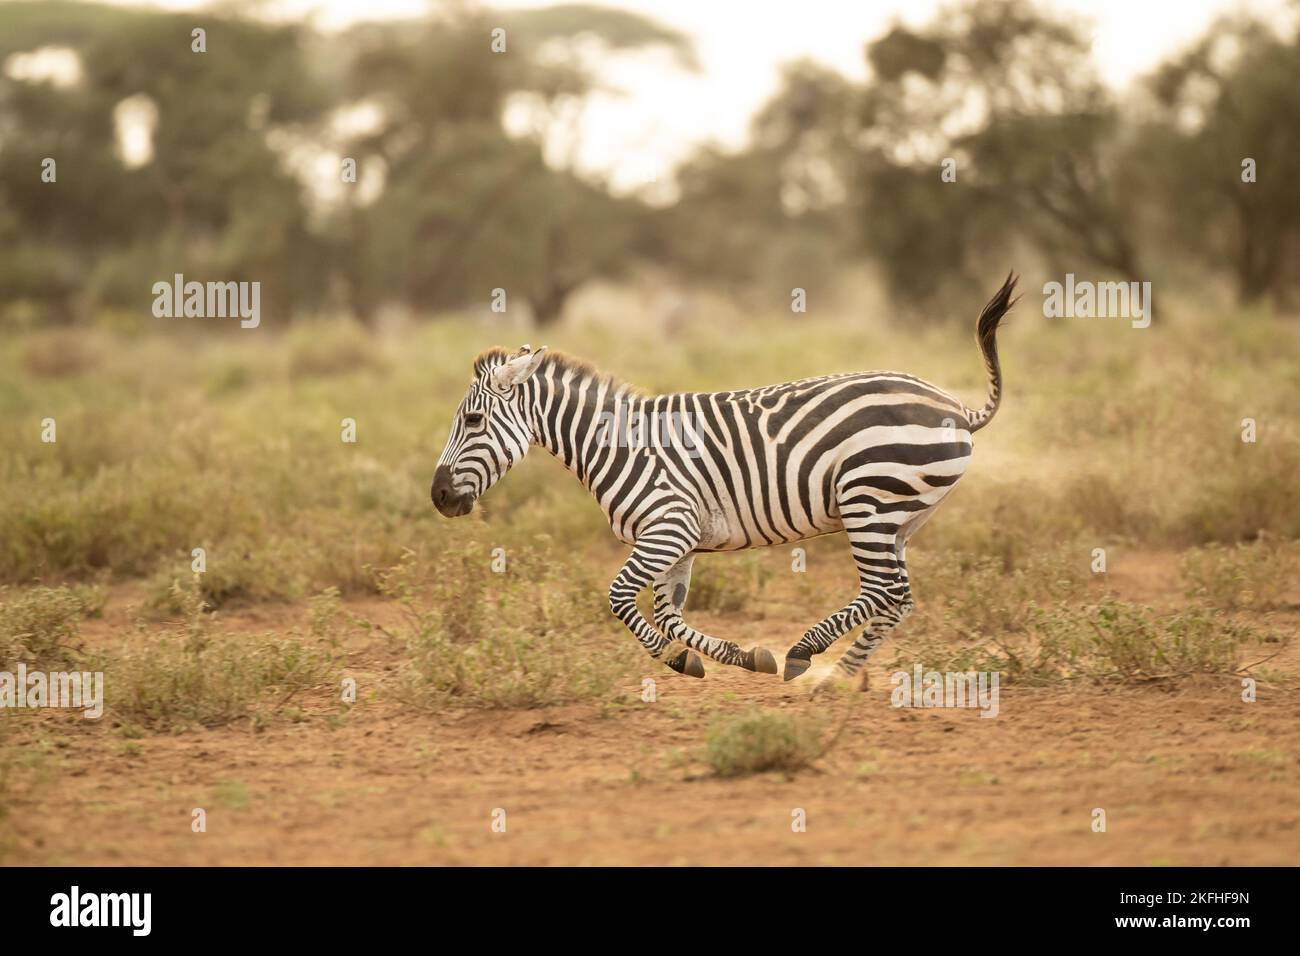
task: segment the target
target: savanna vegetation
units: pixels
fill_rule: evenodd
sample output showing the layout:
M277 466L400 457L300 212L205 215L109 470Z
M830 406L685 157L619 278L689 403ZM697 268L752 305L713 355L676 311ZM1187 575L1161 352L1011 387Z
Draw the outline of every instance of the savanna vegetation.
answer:
M370 360L350 366L355 330L335 323L310 339L171 339L98 331L83 365L52 370L30 359L64 331L33 334L3 351L5 468L0 515L0 577L8 586L0 618L9 654L58 661L75 652L78 619L101 612L108 593L130 594L139 631L120 661L133 687L153 682L179 697L220 699L176 712L132 689L120 700L139 719L216 722L247 714L218 683L198 691L191 679L250 658L249 690L327 674L315 657L341 635L370 625L346 616L286 647L274 641L232 652L220 632L221 613L263 603L334 605L377 598L403 610L383 631L406 650L410 699L518 707L626 693L618 678L645 668L605 608L605 587L622 555L594 504L562 467L536 451L462 520L443 519L428 504L430 474L475 353L465 342L510 342L521 330L453 318L369 338ZM1012 679L1125 678L1235 669L1238 643L1266 637L1223 616L1285 607L1296 556L1300 443L1286 412L1300 378L1292 330L1268 316L1244 311L1226 328L1186 304L1183 318L1147 329L1020 315L1003 343L1010 396L994 427L981 436L972 473L912 548L918 604L897 653L918 642L926 657L995 665ZM713 302L715 321L668 339L648 324L631 331L606 319L630 307L626 292L604 287L582 297L576 318L550 341L655 390L738 387L835 369L899 366L975 396L981 388L979 362L969 337L950 327L900 331L881 315L756 316ZM760 615L765 597L792 591L827 609L851 586L851 566L838 539L811 542L806 573L793 572L790 549L701 559L691 605L742 619ZM1133 549L1178 551L1187 608L1166 618L1107 599L1096 548L1113 560ZM41 420L54 410L57 440L43 443ZM1257 441L1242 441L1242 418L1258 422ZM355 421L356 442L343 441L346 419ZM1213 362L1217 373L1203 378L1190 370ZM590 639L592 654L569 649Z

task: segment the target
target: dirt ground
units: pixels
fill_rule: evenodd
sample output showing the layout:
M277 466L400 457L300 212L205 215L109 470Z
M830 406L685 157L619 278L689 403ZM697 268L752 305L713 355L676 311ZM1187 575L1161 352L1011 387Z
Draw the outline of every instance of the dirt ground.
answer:
M370 702L363 688L393 682L402 658L377 641L352 652L349 671L362 683L361 700L341 723L323 719L338 707L327 699L303 701L306 721L274 723L258 734L243 726L143 737L131 746L108 725L41 714L60 741L44 761L44 784L13 795L6 863L39 865L434 864L1228 865L1294 864L1300 861L1300 647L1271 645L1247 653L1286 678L1260 685L1258 702L1242 703L1240 682L1232 677L1105 688L1093 685L1044 689L1003 684L997 719L981 719L977 710L892 708L888 644L874 659L869 692L810 700L808 677L792 683L713 664L701 682L648 663L645 675L657 681L657 701L641 702L640 685L627 688L634 703L507 711L408 712L387 693ZM710 722L752 704L823 715L828 729L844 726L832 749L810 770L718 779L699 758ZM783 651L818 614L775 602L757 627L742 615L694 615L711 632ZM1177 600L1167 555L1125 561L1110 582L1117 595L1158 605ZM303 615L303 608L263 608L225 616L225 624L262 631ZM1271 630L1295 632L1300 613L1294 608L1271 615ZM113 614L86 630L91 639L112 639ZM191 810L206 810L207 832L191 832ZM1093 832L1094 809L1105 810L1106 832Z

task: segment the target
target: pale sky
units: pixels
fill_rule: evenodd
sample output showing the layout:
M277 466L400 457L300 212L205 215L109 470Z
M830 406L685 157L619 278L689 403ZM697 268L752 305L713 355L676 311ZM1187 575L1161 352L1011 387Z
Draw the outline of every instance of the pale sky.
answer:
M592 97L582 121L577 163L587 171L609 175L616 187L631 188L663 176L696 145L710 140L731 147L743 145L749 118L776 89L780 64L807 56L856 79L865 76L864 44L884 33L895 19L916 27L928 21L943 3L931 0L611 0L604 4L641 13L688 34L695 40L701 73L685 73L665 56L632 53L613 57L603 69L603 79L624 93ZM1254 12L1277 22L1294 23L1298 5L1276 0L1045 0L1044 6L1072 14L1093 37L1095 58L1106 81L1118 89L1197 37L1217 15L1234 11ZM274 17L298 20L309 16L319 27L336 28L361 20L416 16L430 9L430 0L266 0L259 7ZM554 0L502 0L484 5L505 8L542 7ZM176 9L201 9L203 0L156 0L153 5Z

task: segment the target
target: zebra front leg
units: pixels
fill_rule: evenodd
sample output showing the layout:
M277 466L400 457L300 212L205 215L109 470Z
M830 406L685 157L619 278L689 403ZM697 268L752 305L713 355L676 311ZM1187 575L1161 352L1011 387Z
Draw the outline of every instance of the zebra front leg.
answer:
M674 671L689 676L703 678L705 673L700 657L674 639L665 636L645 620L636 605L636 596L650 583L678 563L695 542L683 542L679 530L674 528L664 533L639 535L632 553L610 586L609 597L611 611L630 630L650 656L664 663Z
M654 617L657 628L669 639L683 641L687 646L721 663L743 667L751 671L772 674L777 673L776 661L771 652L759 646L744 651L732 642L712 637L696 630L685 622L682 614L689 589L694 554L688 554L656 579L654 585Z

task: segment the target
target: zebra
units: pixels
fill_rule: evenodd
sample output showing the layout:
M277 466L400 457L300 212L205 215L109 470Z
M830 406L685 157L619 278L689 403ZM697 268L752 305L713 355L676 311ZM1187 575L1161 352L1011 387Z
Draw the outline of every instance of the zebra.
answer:
M646 394L569 356L525 345L514 353L492 348L474 360L473 379L455 415L432 482L431 501L444 517L469 514L477 500L536 444L551 453L595 496L617 538L632 550L608 589L609 608L652 657L683 676L704 677L703 657L763 674L777 674L776 658L764 646L742 647L693 629L682 617L696 555L777 545L844 531L859 575L859 590L850 602L810 628L785 652L783 678L791 681L809 669L813 658L850 631L863 629L835 665L841 677L852 678L913 608L905 546L962 478L972 456L972 434L987 425L1000 407L1003 386L996 341L999 322L1013 305L1014 272L982 310L975 331L988 378L987 402L977 411L919 377L888 371L840 373L758 388L708 393ZM647 586L653 589L653 624L646 620L635 600Z

